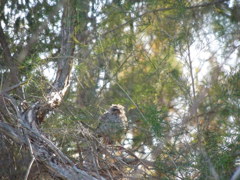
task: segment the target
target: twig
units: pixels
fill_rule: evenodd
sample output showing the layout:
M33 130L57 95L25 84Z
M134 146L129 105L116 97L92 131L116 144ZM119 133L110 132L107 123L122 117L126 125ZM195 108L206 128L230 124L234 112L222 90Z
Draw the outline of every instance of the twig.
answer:
M10 87L0 92L0 94L6 94L6 93L15 89L18 88L18 87L23 85L24 84L28 82L26 81L22 82L21 82Z
M198 105L197 107L193 107L195 108L193 113L193 119L195 119L197 123L197 131L198 135L197 138L199 142L200 150L200 152L204 158L205 158L208 165L210 171L215 180L219 180L220 178L214 166L211 161L212 160L208 157L207 153L204 148L202 144L201 138L201 134L200 127L199 118L197 112L198 114ZM193 105L196 101L196 90L194 78L192 62L193 62L191 57L189 41L187 43L187 53L190 73L192 90L193 96Z
M35 160L35 156L34 156L31 143L29 139L29 136L27 139L29 146L30 151L32 159L29 165L28 169L24 178L24 180L27 180L32 166Z
M136 107L139 112L145 121L147 121L146 117L144 115L140 109L139 107L130 96L122 86L117 82L116 83L119 87L126 95L129 99Z

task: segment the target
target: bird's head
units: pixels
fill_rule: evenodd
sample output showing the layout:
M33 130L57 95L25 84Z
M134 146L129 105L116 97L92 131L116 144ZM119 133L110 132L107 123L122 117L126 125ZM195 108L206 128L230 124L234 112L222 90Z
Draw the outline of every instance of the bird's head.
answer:
M124 113L124 107L120 105L117 105L113 104L110 108L110 112L113 114L118 115L122 113Z
M117 114L115 115L120 114L120 112L119 107L118 109L115 105L113 108L112 106L111 112L112 110L112 114Z

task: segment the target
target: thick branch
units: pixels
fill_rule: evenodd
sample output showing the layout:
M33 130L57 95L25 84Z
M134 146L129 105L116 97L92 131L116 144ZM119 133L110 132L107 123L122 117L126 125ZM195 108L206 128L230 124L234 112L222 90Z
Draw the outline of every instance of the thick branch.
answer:
M62 21L61 38L62 39L60 57L58 61L58 68L55 80L48 94L45 102L40 102L37 106L36 105L38 122L41 123L48 112L60 105L61 102L69 86L70 82L70 75L72 67L72 63L73 59L72 59L74 51L74 40L73 42L72 37L74 30L74 9L70 1L67 1L64 5L64 9Z
M9 137L15 142L21 144L27 144L27 140L20 132L20 131L13 127L8 124L1 121L0 122L0 132Z
M15 142L27 146L28 144L26 137L27 135L31 141L32 151L37 161L42 163L53 173L57 176L64 179L70 179L74 180L83 179L95 180L95 178L89 175L84 171L81 170L74 166L72 162L69 163L70 160L65 160L69 158L63 155L62 159L56 152L57 147L54 145L49 142L51 141L46 141L46 138L31 129L24 127L24 130L25 134L23 135L21 131L21 130L15 128L4 122L0 121L0 132L9 137Z

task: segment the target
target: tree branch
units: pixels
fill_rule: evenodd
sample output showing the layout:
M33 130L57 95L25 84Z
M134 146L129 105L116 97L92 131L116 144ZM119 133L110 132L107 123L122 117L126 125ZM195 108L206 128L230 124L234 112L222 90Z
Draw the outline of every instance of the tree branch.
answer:
M24 180L28 180L28 177L33 164L35 160L34 152L33 152L31 143L29 138L27 138L28 142L28 144L30 151L32 159L27 170L27 172L25 176Z
M9 92L10 91L11 91L19 87L20 86L21 86L26 83L27 83L26 80L25 82L21 82L12 86L1 91L0 94L4 94Z
M37 161L42 163L47 167L49 171L64 179L69 179L73 180L84 179L95 180L95 178L87 174L86 172L79 169L75 166L74 166L72 162L69 165L69 161L66 161L67 157L63 155L65 157L61 158L58 153L54 150L58 148L54 145L49 143L42 135L35 131L26 127L25 128L26 124L23 124L23 126L25 134L23 135L20 130L15 128L4 122L0 121L0 132L9 137L15 142L27 146L28 142L26 136L28 136L31 141L31 145L33 154Z

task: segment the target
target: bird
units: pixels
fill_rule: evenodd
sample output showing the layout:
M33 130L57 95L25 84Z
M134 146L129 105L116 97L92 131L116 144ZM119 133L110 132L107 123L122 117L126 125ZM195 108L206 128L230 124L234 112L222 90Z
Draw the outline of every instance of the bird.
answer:
M108 110L101 116L100 115L99 122L100 122L98 126L95 131L98 137L102 137L103 138L103 142L107 144L113 144L117 142L119 142L120 143L126 133L128 122L127 118L125 114L124 106L123 106L119 104L112 104Z

